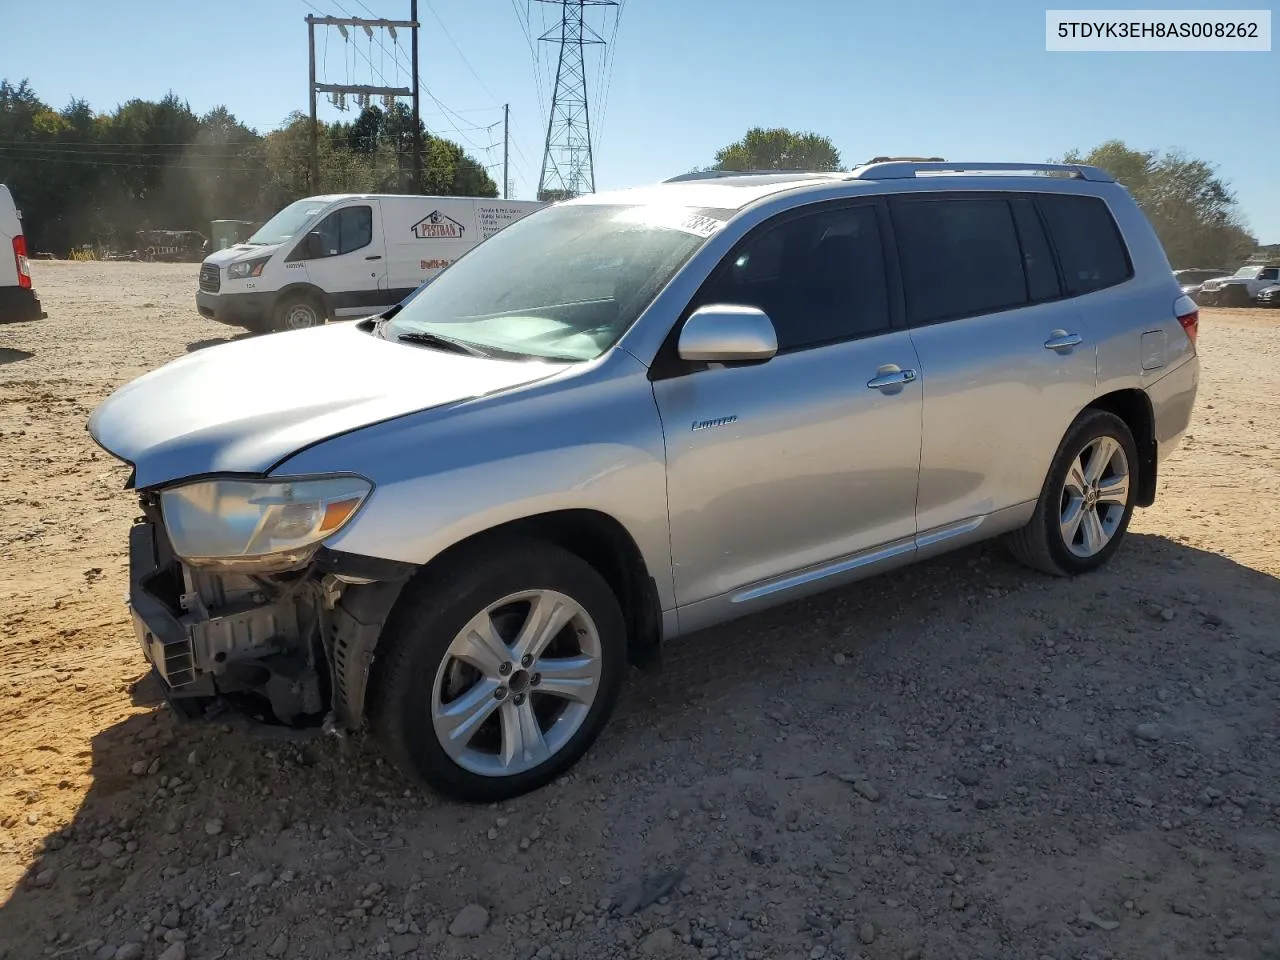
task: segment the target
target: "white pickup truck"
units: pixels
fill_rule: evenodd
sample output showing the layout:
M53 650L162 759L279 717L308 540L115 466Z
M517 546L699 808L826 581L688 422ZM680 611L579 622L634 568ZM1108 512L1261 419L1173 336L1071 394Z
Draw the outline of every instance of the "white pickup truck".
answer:
M1252 306L1264 289L1280 282L1280 266L1265 264L1247 264L1229 276L1205 281L1196 299L1200 304L1210 306Z

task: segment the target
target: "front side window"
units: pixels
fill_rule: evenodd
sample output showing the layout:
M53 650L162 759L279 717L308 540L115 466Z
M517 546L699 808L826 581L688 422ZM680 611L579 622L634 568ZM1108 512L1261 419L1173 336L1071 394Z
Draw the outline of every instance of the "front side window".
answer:
M715 304L757 307L767 314L775 327L780 352L878 333L890 328L889 310L882 243L874 206L831 209L799 216L782 215L787 219L754 235L726 261L698 297L695 306Z
M352 252L370 244L372 239L372 208L368 206L355 206L338 210L321 220L310 233L319 236L319 245L309 250L309 259L313 259L336 256Z
M566 360L590 360L602 354L620 338L669 279L730 215L729 211L684 207L658 207L597 203L572 203L547 207L512 223L465 254L409 299L381 331L391 341L406 334L437 335L499 354Z
M1001 198L956 198L897 199L890 204L899 251L908 319L912 324L927 324L949 319L996 312L1029 302L1022 250L1009 202ZM1043 251L1034 264L1040 285L1050 283L1041 268Z
M1280 268L1266 268L1260 272L1258 280L1275 281L1280 277Z

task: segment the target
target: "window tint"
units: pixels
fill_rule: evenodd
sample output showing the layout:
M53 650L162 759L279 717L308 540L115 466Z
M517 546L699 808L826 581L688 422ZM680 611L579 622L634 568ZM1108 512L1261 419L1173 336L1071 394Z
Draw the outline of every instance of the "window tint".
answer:
M1268 268L1261 271L1258 279L1275 281L1280 275L1280 268Z
M888 330L890 323L882 244L875 209L870 206L830 210L788 219L758 234L733 254L698 300L698 306L715 303L754 306L766 312L775 326L780 352Z
M1034 301L1055 299L1062 294L1057 271L1043 227L1033 203L1028 198L1014 198L1010 202L1020 243L1029 296Z
M909 322L918 324L997 311L1027 302L1027 289L1018 237L1009 203L996 197L895 200L891 206L900 256Z
M368 245L372 238L372 209L368 206L355 206L336 211L323 219L313 230L321 236L322 257L336 256L354 251Z
M1067 294L1079 295L1122 282L1130 276L1130 264L1117 227L1105 203L1098 198L1081 196L1044 194L1039 196L1038 201L1060 261Z

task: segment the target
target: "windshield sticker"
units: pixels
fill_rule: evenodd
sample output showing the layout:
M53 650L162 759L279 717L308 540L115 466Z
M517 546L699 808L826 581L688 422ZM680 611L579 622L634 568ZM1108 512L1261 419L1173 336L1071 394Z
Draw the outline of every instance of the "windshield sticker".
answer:
M688 218L678 228L703 238L709 237L723 226L725 222L715 218L703 215L693 215Z
M619 213L617 219L622 221L678 230L705 239L709 237L725 225L725 221L702 214L696 213L687 207L664 207L638 206Z

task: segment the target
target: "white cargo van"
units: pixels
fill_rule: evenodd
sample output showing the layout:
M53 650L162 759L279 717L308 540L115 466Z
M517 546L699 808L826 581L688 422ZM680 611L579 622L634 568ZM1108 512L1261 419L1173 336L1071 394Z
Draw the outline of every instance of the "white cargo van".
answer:
M21 322L42 319L45 315L33 289L25 239L22 231L21 216L7 186L0 184L0 323Z
M280 330L312 327L329 319L369 316L395 305L474 246L508 224L545 205L541 202L458 197L375 195L330 195L302 199L284 208L244 242L213 253L202 262L196 299L201 315L252 330Z

